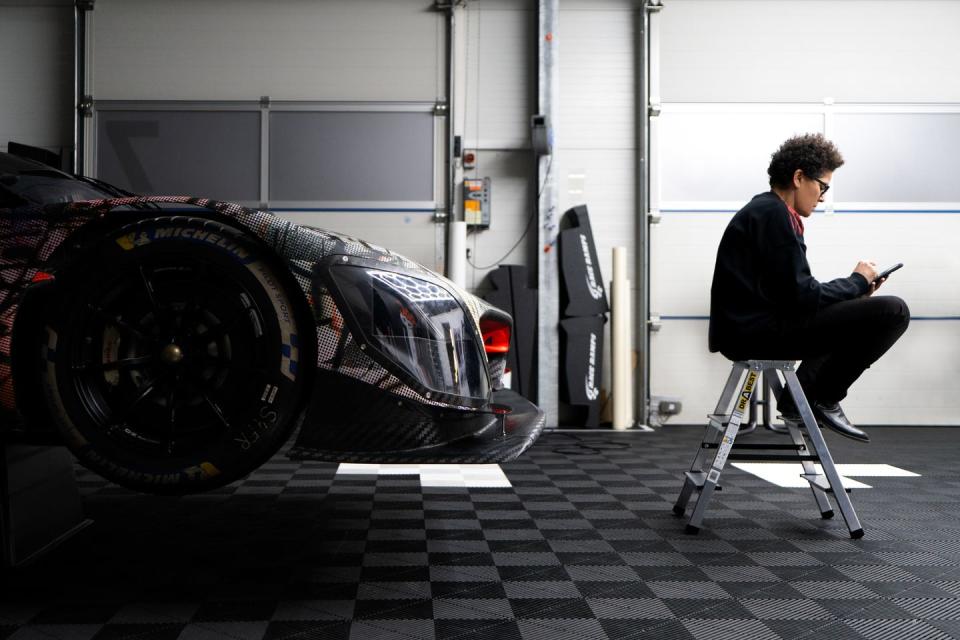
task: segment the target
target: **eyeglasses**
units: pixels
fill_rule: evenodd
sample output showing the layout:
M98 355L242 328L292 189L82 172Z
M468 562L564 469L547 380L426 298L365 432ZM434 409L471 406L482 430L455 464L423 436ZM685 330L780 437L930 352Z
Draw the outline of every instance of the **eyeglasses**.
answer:
M823 197L830 188L830 185L819 179L814 177L813 179L818 183L820 190L820 197Z

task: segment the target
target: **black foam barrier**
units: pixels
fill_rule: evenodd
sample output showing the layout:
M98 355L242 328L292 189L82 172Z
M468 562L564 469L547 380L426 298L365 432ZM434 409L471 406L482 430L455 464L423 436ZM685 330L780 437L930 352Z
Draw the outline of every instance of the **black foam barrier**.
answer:
M571 426L598 427L601 408L599 394L603 361L603 345L604 325L609 307L586 205L580 205L567 210L561 220L559 239L561 321L560 322L560 353L561 357L559 418L562 425Z
M568 210L562 218L559 239L561 274L561 313L563 317L597 316L609 312L609 306L601 273L586 205L580 205Z
M538 310L536 289L531 289L527 286L528 276L526 267L518 265L502 265L488 274L489 283L493 286L493 290L483 296L485 300L504 311L510 313L513 319L510 350L508 355L507 368L511 370L511 388L529 400L536 402L536 363L534 357L536 345L537 312Z
M600 390L602 379L602 362L605 316L588 316L584 317L563 319L560 323L560 355L561 359L560 376L560 400L570 406L562 408L561 424L594 428L599 425L600 403Z

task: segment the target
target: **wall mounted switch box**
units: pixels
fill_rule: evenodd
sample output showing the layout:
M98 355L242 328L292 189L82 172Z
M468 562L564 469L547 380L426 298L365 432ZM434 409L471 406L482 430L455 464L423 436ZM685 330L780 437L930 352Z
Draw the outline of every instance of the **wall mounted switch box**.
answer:
M464 179L463 186L464 219L469 228L482 229L489 228L491 219L490 204L491 181L489 177L480 179Z

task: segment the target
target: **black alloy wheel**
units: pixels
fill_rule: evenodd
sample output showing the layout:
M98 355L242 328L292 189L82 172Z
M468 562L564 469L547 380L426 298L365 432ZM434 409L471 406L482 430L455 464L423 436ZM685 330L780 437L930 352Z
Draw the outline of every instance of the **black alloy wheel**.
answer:
M46 390L58 426L81 463L124 486L153 493L187 493L218 487L249 473L277 451L292 430L302 407L303 369L298 368L301 336L288 293L263 250L236 230L217 223L190 218L163 218L136 223L109 235L65 278L70 284L59 321L48 329Z

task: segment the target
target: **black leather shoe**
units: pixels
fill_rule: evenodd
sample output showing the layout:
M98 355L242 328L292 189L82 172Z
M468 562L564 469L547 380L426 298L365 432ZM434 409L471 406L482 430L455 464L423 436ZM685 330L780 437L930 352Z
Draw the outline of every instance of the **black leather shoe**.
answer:
M831 405L826 405L816 402L813 406L813 411L820 426L829 428L843 436L862 442L870 442L868 434L854 426L845 415L838 402Z

